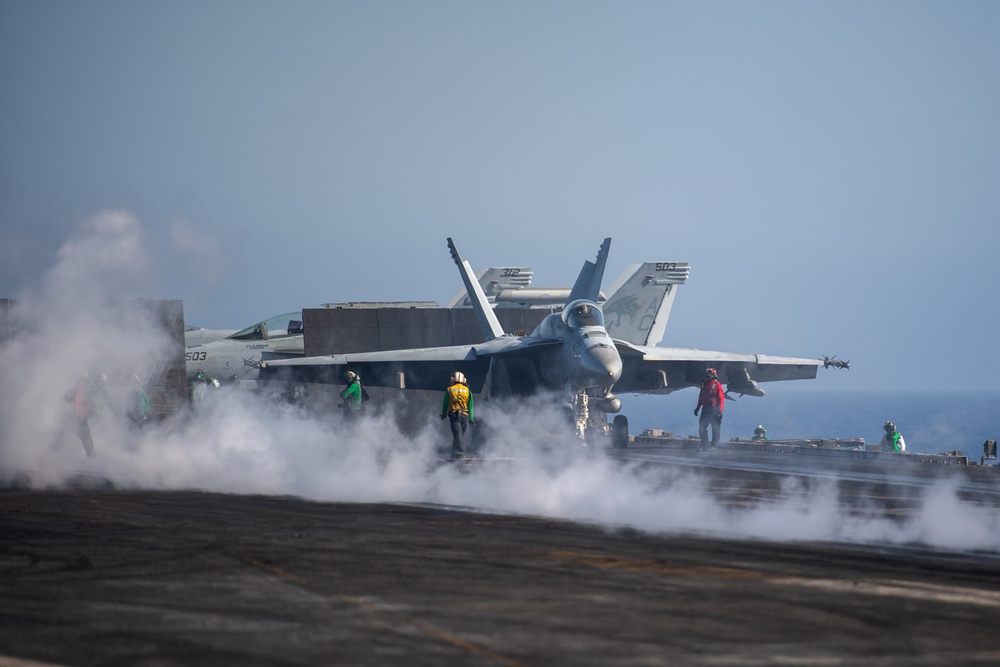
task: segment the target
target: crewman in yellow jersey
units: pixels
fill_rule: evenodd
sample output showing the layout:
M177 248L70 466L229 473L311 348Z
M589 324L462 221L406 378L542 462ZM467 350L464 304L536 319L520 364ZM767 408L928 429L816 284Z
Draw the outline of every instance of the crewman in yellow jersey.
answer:
M470 425L474 424L474 400L463 373L455 371L450 378L452 385L447 388L444 396L441 419L449 418L453 437L451 458L456 459L465 458L465 448L464 443Z

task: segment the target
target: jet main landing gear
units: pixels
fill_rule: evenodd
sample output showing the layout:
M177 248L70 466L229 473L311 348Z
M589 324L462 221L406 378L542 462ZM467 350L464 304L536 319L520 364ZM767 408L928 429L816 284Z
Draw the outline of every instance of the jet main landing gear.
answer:
M611 439L613 448L618 449L628 448L629 436L628 418L624 415L616 415L613 421L611 432Z

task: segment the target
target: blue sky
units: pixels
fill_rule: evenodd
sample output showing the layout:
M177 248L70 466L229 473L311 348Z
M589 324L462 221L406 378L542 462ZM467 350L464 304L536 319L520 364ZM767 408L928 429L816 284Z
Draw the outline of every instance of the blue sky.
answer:
M537 285L569 285L606 235L613 238L606 285L632 261L690 261L691 277L677 298L664 344L792 356L838 355L852 361L851 372L822 372L816 389L989 389L1000 374L997 250L1000 241L1000 2L960 2L68 2L4 0L0 13L0 296L17 297L42 279L80 223L102 211L126 211L141 222L150 275L134 296L183 299L188 323L235 329L271 315L336 300L447 300L461 285L444 243L450 235L473 266L530 265Z

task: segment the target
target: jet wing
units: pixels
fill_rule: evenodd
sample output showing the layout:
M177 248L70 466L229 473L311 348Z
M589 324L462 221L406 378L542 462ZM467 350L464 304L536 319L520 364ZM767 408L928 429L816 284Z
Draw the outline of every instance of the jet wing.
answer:
M267 361L261 364L260 381L332 384L344 384L343 374L348 370L359 373L363 385L375 387L444 390L452 373L459 370L466 375L470 389L478 393L485 387L494 361L499 360L506 363L531 363L537 356L536 349L559 345L558 341L532 337L503 337L477 345L450 346L329 355Z
M820 366L824 365L824 359L799 358L724 352L685 348L655 347L633 345L623 341L615 341L623 362L622 376L613 389L618 393L668 393L688 387L699 387L704 380L705 370L710 367L717 369L720 382L727 385L727 391L742 394L763 395L763 390L757 387L757 382L806 379L814 379Z

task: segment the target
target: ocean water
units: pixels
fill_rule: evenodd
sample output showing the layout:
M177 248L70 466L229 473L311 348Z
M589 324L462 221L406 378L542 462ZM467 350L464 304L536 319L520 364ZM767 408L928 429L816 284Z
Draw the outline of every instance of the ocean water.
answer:
M741 397L726 402L722 432L723 441L739 436L750 438L757 424L764 424L770 438L864 438L865 442L878 442L884 433L882 425L891 419L903 435L909 452L940 453L957 449L978 461L985 439L1000 440L1000 392L831 391L797 390L793 387L765 386L766 395L762 397ZM631 433L637 434L646 428L658 428L685 436L698 434L698 418L692 414L698 397L697 390L689 389L665 396L622 396L624 406L622 412L628 416Z

